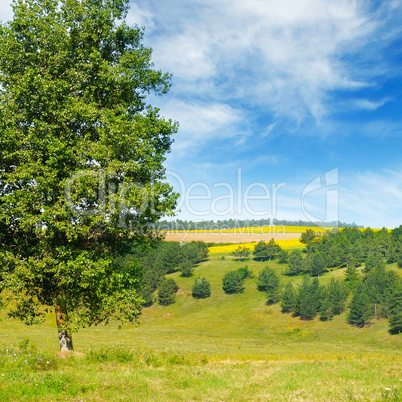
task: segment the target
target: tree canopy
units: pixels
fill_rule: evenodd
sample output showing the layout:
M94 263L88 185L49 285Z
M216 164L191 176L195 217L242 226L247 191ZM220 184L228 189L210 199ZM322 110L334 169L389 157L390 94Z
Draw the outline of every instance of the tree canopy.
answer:
M17 299L9 314L31 324L43 321L45 308L55 309L61 350L72 349L71 329L107 321L111 317L133 321L140 313L140 298L138 294L138 272L135 266L119 266L115 257L126 252L128 244L151 242L158 236L149 227L163 215L171 214L177 199L170 186L165 183L163 162L172 142L172 136L177 130L177 124L160 116L158 110L147 103L148 93L165 94L170 88L170 75L155 69L151 60L151 49L143 46L143 29L130 27L124 22L128 9L128 0L13 0L14 18L0 29L0 290L8 289L7 297Z

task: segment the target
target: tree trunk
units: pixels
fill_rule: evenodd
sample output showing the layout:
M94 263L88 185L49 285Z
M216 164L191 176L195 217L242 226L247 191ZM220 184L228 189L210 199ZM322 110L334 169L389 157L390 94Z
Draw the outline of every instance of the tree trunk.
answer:
M56 322L58 331L60 350L61 352L72 351L73 351L73 345L71 331L68 329L63 328L65 320L67 315L66 313L61 311L61 307L59 306L55 306Z

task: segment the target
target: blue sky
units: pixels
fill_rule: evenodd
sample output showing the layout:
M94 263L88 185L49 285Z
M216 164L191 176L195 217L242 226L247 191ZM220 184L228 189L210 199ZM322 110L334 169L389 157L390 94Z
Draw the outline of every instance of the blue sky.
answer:
M162 116L178 121L180 128L166 163L168 180L182 193L177 217L183 219L275 218L280 219L334 219L375 227L395 227L402 224L402 162L400 157L402 138L402 1L290 0L189 0L185 1L140 0L131 2L128 23L146 27L144 42L153 48L153 58L156 68L173 73L173 87L167 96L150 98L150 103L160 108ZM3 21L12 16L7 1L1 0L0 11Z

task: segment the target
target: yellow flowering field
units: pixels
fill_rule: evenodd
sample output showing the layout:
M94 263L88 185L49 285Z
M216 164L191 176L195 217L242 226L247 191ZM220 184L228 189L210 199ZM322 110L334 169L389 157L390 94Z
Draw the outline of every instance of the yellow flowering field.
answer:
M246 247L253 251L257 242L251 243L244 243L236 244L221 246L217 246L209 247L209 253L227 253L235 251L239 246ZM279 245L284 249L295 248L302 248L305 246L297 239L287 239L285 240L276 240L275 242Z

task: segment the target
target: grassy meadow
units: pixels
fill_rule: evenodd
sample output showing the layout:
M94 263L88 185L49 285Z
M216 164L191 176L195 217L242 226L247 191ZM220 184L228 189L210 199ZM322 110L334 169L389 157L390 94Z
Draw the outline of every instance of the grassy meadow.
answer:
M389 336L387 320L373 320L370 327L358 328L347 325L345 312L328 323L318 320L306 321L281 313L279 305L267 306L265 294L256 290L257 273L267 264L279 272L285 267L275 262L237 261L228 254L216 253L198 266L193 277L183 279L178 272L171 275L180 287L174 304L166 307L157 305L144 309L138 325L121 325L117 323L82 330L74 334L75 355L67 357L59 356L56 328L52 314L42 325L29 327L13 319L6 319L3 312L0 327L0 400L9 400L148 400L277 401L402 401L402 336ZM222 289L222 277L225 272L247 265L254 272L254 278L246 279L244 294L226 295ZM201 275L210 281L212 293L210 298L199 300L192 299L191 290L195 278ZM321 282L325 283L332 277L343 278L343 269L322 275ZM281 275L283 285L289 280L300 282L302 277L290 278Z

